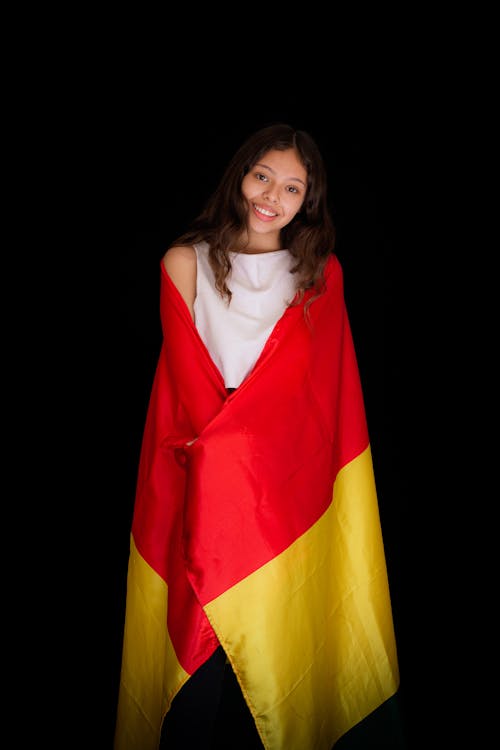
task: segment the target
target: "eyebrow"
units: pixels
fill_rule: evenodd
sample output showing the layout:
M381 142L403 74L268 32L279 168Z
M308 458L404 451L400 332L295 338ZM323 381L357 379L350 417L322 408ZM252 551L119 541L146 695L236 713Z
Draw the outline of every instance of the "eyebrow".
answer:
M263 163L256 163L255 166L259 166L269 170L273 175L276 175L276 172L272 168L267 165ZM292 181L301 183L305 188L307 186L306 185L304 181L299 178L295 177L289 177L285 179Z

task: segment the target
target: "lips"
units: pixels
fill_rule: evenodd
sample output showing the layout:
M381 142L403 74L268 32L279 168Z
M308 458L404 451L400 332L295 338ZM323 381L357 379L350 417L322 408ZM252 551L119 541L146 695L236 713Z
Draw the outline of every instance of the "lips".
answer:
M252 202L252 207L255 214L260 219L264 221L269 221L275 218L278 214L263 206L258 205Z

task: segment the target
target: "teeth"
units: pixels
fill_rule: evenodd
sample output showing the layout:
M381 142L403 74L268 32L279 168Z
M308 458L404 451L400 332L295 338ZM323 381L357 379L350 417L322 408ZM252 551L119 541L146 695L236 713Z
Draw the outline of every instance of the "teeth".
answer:
M257 212L261 213L266 216L272 217L277 215L277 214L260 207L254 204L254 207Z

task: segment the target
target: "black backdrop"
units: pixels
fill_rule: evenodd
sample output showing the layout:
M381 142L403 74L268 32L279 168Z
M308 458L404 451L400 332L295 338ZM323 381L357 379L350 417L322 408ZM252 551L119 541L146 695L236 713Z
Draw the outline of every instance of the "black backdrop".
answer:
M21 263L17 280L4 268L5 338L14 337L13 358L5 357L6 370L22 388L19 399L4 391L17 428L6 436L21 465L5 461L6 477L15 486L14 502L6 480L4 509L20 518L5 518L4 537L14 550L4 582L16 581L4 620L22 637L19 649L4 641L15 670L8 689L21 718L6 717L24 740L28 732L54 746L62 730L62 747L110 748L113 731L124 611L126 567L139 447L160 337L158 313L159 262L166 246L194 215L236 146L256 126L280 118L307 129L317 138L326 158L348 304L364 388L396 626L404 701L413 747L450 746L450 734L477 734L486 723L480 670L489 668L489 656L480 658L486 606L476 585L485 576L470 569L490 516L479 512L480 534L470 534L475 504L489 511L492 490L465 494L463 484L467 465L472 463L475 483L484 470L484 458L471 462L470 448L485 444L483 431L467 432L464 412L491 414L475 403L485 372L475 359L481 343L472 315L482 293L490 244L477 241L478 221L469 219L480 181L466 173L477 161L489 167L491 153L482 151L486 123L481 116L485 70L475 67L471 45L478 37L472 19L411 7L405 13L377 5L344 21L316 8L273 9L242 19L208 8L207 24L190 5L187 18L140 19L137 12L90 13L37 29L31 46L28 23L19 25L20 52L7 70L5 157L12 169L6 180L5 218L13 220L13 231L5 235L3 259ZM469 370L478 372L479 389L470 388ZM482 637L472 638L469 621L476 622ZM19 602L28 614L21 624ZM469 275L480 270L475 285Z

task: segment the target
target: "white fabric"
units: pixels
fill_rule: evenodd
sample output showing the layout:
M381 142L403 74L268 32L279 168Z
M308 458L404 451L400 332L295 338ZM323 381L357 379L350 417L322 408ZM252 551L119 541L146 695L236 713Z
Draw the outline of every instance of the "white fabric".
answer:
M195 325L212 358L222 375L227 388L237 388L251 371L274 327L295 294L295 276L289 272L294 260L287 250L282 250L258 254L230 253L232 268L226 282L233 295L230 304L216 291L214 275L208 260L208 244L203 242L194 246L197 257L197 273L196 296L194 304Z

